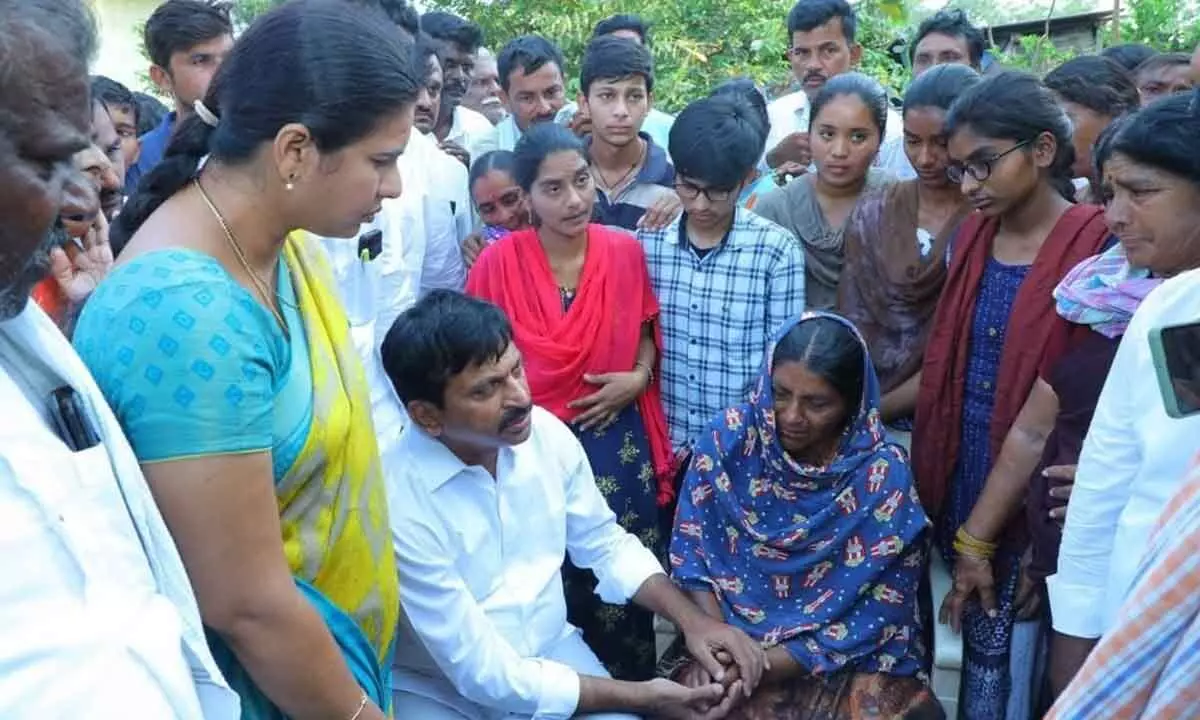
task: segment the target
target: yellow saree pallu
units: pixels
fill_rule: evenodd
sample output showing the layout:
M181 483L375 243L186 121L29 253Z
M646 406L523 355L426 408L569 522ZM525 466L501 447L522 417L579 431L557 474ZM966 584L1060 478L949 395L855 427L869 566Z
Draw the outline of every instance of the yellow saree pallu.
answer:
M300 233L294 233L285 244L284 257L292 278L307 338L314 390L312 426L298 458L276 487L286 556L297 583L317 605L361 685L378 705L386 708L390 699L390 654L399 614L399 584L392 550L384 482L374 428L365 371L350 337L349 324L336 293L332 273L322 250Z

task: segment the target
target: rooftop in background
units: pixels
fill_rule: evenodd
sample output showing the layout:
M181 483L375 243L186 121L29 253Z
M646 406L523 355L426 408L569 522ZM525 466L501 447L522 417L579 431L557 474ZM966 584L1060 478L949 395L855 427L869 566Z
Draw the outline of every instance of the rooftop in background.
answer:
M1051 41L1060 50L1074 50L1080 52L1094 52L1098 50L1099 32L1112 18L1113 13L1110 9L1050 18L1048 22ZM1047 22L1044 18L1003 24L981 28L991 48L1002 51L1017 38L1028 35L1039 36L1047 31Z

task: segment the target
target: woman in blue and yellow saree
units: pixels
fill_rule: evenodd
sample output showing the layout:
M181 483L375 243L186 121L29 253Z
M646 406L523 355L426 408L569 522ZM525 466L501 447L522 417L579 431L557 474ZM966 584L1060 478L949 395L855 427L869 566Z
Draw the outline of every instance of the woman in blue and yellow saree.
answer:
M188 571L215 658L240 699L242 719L311 718L384 720L389 705L391 649L399 612L399 592L367 382L323 250L303 232L349 238L401 188L396 162L408 139L418 85L408 45L372 13L334 0L298 0L262 16L239 40L217 73L205 100L180 122L163 162L144 179L114 229L129 238L115 268L91 297L76 326L75 344L124 428Z

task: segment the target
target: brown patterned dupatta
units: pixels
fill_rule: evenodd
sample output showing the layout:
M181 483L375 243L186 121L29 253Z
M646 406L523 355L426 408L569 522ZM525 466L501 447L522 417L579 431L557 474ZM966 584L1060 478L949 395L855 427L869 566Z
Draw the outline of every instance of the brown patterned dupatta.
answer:
M845 263L838 289L838 312L853 322L867 342L883 394L893 390L920 370L932 320L947 273L945 261L947 246L967 213L966 205L946 223L939 235L923 248L918 240L918 188L915 180L878 188L863 197L849 220L845 235Z

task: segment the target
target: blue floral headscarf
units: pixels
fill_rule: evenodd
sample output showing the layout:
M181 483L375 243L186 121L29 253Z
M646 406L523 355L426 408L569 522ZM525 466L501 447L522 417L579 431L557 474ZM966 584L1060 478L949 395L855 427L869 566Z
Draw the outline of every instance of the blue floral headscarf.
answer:
M727 409L699 440L680 497L670 558L674 579L687 590L712 590L721 604L725 619L768 647L782 644L801 665L814 674L830 674L843 669L911 676L920 673L923 651L918 629L917 592L924 565L924 532L930 524L917 499L905 451L886 441L879 411L879 386L862 338L846 319L827 313L807 313L784 324L774 337L750 403ZM773 357L777 344L798 324L822 317L842 322L864 346L863 401L844 432L835 458L825 467L799 463L785 452L777 439L772 384Z

